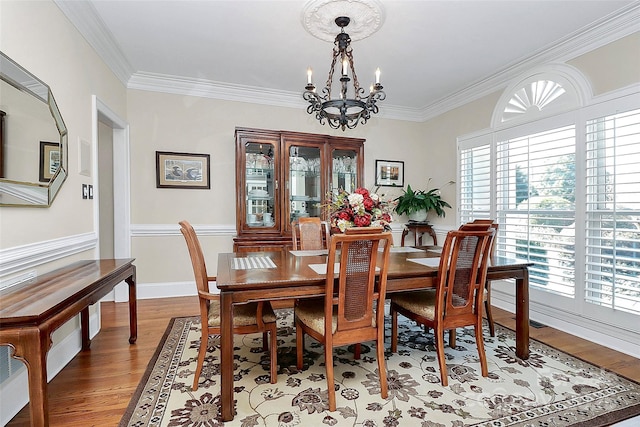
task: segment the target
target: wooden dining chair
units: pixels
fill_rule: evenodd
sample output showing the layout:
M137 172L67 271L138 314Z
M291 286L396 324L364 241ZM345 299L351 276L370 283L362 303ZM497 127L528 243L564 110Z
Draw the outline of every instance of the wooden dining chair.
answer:
M199 349L197 365L192 390L198 390L198 384L208 346L208 336L220 334L220 303L219 294L212 294L209 289L209 283L217 279L213 276L208 276L204 257L199 240L192 226L186 221L181 221L179 224L187 245L193 267L199 300L201 321L201 329L202 335ZM234 334L247 334L263 332L263 349L267 351L267 332L270 339L270 383L277 383L277 351L276 316L269 302L263 302L234 305L233 312Z
M491 298L491 281L487 279L485 286L484 303L485 313L488 323L491 337L495 337L495 326L492 313ZM490 219L476 219L470 224L483 224L488 225L493 228L495 233L490 250L490 258L489 258L491 265L495 265L496 242L499 227L498 223Z
M341 346L375 340L382 398L387 398L388 392L384 354L384 306L389 258L392 236L390 232L383 232L382 227L348 228L345 233L332 236L327 263L327 271L325 285L325 295L324 299L298 300L295 306L296 343L297 349L297 368L301 370L303 366L304 337L306 333L325 347L325 361L330 411L336 411L336 402L334 380L333 348ZM335 261L339 261L339 270L337 278L332 273ZM383 247L381 262L378 264L378 250ZM377 266L380 274L375 274Z
M446 387L448 383L444 352L444 331L466 326L473 325L480 360L482 376L487 377L488 371L482 333L482 304L488 264L489 252L494 234L493 230L477 231L456 230L448 232L441 254L435 289L413 292L394 293L391 297L390 309L392 320L392 329L391 352L397 352L398 313L418 323L433 328L442 384ZM451 346L456 345L450 341Z
M329 228L328 223L316 217L302 217L292 222L292 245L294 250L314 250L325 249L328 247L330 239Z

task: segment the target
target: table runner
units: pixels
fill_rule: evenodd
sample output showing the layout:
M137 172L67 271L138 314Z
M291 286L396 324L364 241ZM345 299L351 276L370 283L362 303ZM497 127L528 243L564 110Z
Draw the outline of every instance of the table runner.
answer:
M270 259L272 258L261 256L263 257L251 257L233 258L233 262L232 269L236 270L259 269L272 268L276 268L275 263Z

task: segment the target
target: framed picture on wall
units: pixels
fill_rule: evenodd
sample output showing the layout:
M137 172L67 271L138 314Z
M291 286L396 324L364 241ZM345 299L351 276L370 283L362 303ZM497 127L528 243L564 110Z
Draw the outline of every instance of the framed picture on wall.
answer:
M375 186L386 186L403 187L404 183L404 161L379 160L375 160Z
M156 184L157 188L179 188L202 189L210 189L210 154L203 154L164 152L156 151Z
M40 141L39 170L39 182L49 182L60 166L60 143L56 142L50 142Z

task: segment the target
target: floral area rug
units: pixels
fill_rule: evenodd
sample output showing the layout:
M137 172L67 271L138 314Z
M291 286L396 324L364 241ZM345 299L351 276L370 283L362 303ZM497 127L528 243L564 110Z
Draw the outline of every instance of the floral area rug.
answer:
M457 348L445 348L449 380L449 387L441 387L433 338L420 327L400 317L398 354L386 353L389 394L386 400L381 398L374 343L363 344L361 360L354 360L351 347L334 348L337 411L329 413L323 350L315 341L307 337L304 370L298 371L295 366L295 332L292 310L278 310L278 383L269 384L269 355L262 351L262 334L235 336L235 419L229 423L220 421L219 337L211 337L199 388L195 393L191 391L200 337L199 317L173 318L119 426L208 426L279 426L383 426L387 427L406 426L433 427L438 426L605 426L640 414L640 385L533 340L530 344L531 356L526 362L515 357L514 331L496 325L496 337L485 336L489 378L481 377L473 329L458 329Z

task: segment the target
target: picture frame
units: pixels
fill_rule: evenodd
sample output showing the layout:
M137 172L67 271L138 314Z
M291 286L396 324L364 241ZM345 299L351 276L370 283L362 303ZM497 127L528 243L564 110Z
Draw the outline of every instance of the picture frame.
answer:
M156 188L210 189L210 154L183 153L156 151Z
M375 160L375 186L381 186L404 187L404 161L382 160Z
M61 165L60 150L60 142L52 142L40 141L39 160L39 182L49 182Z

